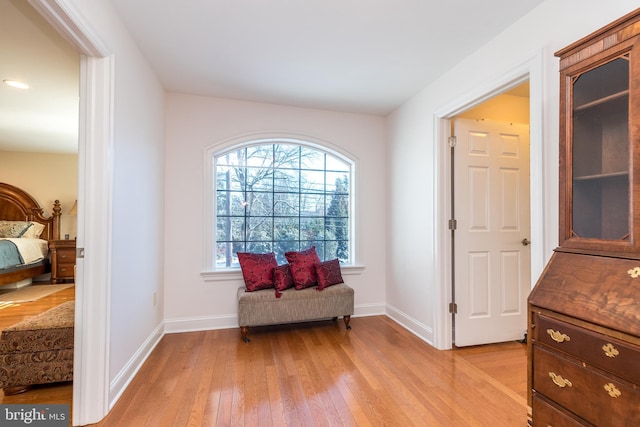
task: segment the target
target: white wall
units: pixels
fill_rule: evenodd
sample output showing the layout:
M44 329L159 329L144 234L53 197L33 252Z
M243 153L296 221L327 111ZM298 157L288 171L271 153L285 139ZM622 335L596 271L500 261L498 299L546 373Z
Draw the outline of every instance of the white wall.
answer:
M61 238L63 239L67 233L72 240L76 235L76 216L69 213L77 197L78 189L78 154L62 154L23 152L6 152L0 152L0 181L19 187L27 192L36 199L44 211L44 216L51 216L54 201L59 200L62 208L61 223Z
M207 282L201 275L205 263L203 258L204 202L204 149L214 144L245 135L264 133L290 136L296 133L302 140L305 135L317 140L326 141L357 160L357 195L356 208L359 221L359 250L357 263L365 267L361 274L349 275L344 280L355 289L356 315L379 314L384 312L386 243L385 228L386 190L385 119L381 117L333 112L171 93L167 95L166 116L166 147L165 264L165 318L167 331L237 327L237 312L236 289L243 284L239 271L227 279Z
M532 90L541 90L542 105L532 105L532 114L542 114L543 129L531 129L541 134L542 148L543 204L544 202L542 241L544 255L548 258L557 244L558 204L558 102L559 92L558 61L553 53L633 10L638 4L624 0L607 1L605 8L600 0L548 0L423 90L389 117L389 200L387 301L390 315L436 345L444 342L439 326L447 315L440 306L439 291L447 289L451 285L442 281L444 276L440 243L446 232L439 236L436 229L446 230L446 218L439 217L442 208L439 204L445 184L441 175L440 154L442 148L437 148L435 115L461 99L527 63L536 57L543 70L535 70L538 81L532 81Z
M156 291L160 299L163 291L162 285L164 177L164 89L133 41L111 4L109 0L80 1L68 0L74 7L68 8L83 17L93 34L97 35L113 56L113 146L108 162L112 172L112 224L110 287L109 361L110 403L115 400L135 371L162 325L162 302L153 305L153 295Z

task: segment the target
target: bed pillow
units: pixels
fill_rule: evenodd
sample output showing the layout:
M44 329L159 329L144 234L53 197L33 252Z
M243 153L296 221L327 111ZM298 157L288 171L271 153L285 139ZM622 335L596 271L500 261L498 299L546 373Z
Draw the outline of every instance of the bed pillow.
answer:
M238 252L237 254L241 268L246 287L248 292L264 289L273 288L273 269L278 266L274 252L268 253L244 253Z
M18 238L22 237L25 232L32 226L31 222L25 221L14 221L0 220L0 238Z
M308 249L297 252L285 252L285 257L289 263L295 289L299 290L316 285L317 283L317 278L315 265L320 263L320 260L316 252L315 246L312 246Z
M316 264L316 271L318 279L318 285L317 290L320 291L330 286L345 282L344 281L341 275L341 271L340 264L338 259L334 259Z
M31 226L27 228L21 237L26 238L40 238L41 234L44 230L46 225L35 222L30 222Z
M294 286L289 263L277 266L273 270L273 281L275 290L275 294L276 298L280 298L283 294L281 292Z

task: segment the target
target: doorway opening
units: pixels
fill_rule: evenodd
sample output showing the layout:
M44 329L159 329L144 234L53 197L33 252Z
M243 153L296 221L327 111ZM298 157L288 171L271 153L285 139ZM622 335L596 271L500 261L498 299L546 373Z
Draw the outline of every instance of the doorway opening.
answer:
M451 289L452 343L458 347L521 340L524 336L527 323L526 300L531 288L530 236L529 81L518 85L452 117L451 122L450 165L451 173L449 184L451 207Z
M529 107L530 167L530 232L528 240L533 242L529 247L531 263L530 276L532 285L544 267L544 255L543 220L544 206L542 196L543 183L542 122L542 93L541 55L536 55L520 66L508 72L496 79L478 87L435 112L439 184L436 203L439 220L436 223L437 246L438 250L436 275L438 279L436 290L437 303L435 309L434 346L440 349L451 349L454 344L454 317L451 312L455 310L454 298L459 301L460 295L454 295L453 282L455 278L452 266L454 258L454 241L448 225L453 218L451 183L452 172L450 138L453 134L454 119L473 113L475 108L490 100L497 98L483 107L494 108L493 103L499 100L498 96L514 91L509 95L513 97L522 96L518 91L526 91L524 84L528 82L529 88L528 103ZM526 299L528 292L522 298L522 310L526 312Z

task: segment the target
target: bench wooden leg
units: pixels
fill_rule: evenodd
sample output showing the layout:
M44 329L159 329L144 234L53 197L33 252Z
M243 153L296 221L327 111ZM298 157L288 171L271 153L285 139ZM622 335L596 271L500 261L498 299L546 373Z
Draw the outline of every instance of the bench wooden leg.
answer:
M27 391L30 390L31 386L27 385L23 386L5 387L3 390L5 396L10 396L22 393Z
M251 341L250 340L247 336L249 328L247 326L243 326L240 328L241 332L241 337L243 341L243 342L247 343Z
M347 315L343 317L344 322L347 330L349 330L351 329L350 322L350 315Z

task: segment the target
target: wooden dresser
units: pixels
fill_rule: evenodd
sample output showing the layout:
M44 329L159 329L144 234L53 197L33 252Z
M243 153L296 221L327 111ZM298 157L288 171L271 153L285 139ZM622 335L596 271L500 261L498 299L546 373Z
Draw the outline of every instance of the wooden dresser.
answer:
M560 59L560 237L559 244L529 297L528 363L529 398L534 426L640 426L640 9L558 52Z

